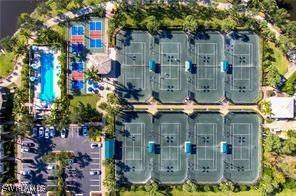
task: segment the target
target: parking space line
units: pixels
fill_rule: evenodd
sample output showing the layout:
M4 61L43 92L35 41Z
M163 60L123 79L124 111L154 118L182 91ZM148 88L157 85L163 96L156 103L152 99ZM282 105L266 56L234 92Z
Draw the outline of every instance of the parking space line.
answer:
M95 181L99 182L101 180L99 179L90 179L90 181Z
M101 165L98 163L90 163L90 165Z
M94 154L99 155L101 153L99 152L90 152L90 154Z
M100 187L100 185L89 185L92 187Z

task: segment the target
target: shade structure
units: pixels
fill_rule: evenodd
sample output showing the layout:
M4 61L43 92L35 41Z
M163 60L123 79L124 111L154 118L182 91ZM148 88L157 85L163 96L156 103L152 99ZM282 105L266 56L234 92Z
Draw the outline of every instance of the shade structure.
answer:
M154 59L150 59L148 63L149 67L149 71L151 71L155 72L156 70L156 64Z
M149 141L148 144L148 152L151 153L155 153L156 149L155 146L155 142L153 141Z
M186 154L191 154L192 152L192 146L191 142L187 141L185 141L185 143L184 148L185 146L184 150Z
M188 72L192 72L192 62L188 60L186 61L185 62L185 71Z

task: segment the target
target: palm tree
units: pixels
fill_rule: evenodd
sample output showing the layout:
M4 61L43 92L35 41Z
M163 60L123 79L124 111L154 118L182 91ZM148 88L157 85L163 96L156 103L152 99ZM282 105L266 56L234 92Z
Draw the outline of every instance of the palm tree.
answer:
M158 31L160 27L159 21L157 20L155 16L151 15L153 16L149 16L145 19L146 23L146 27L148 31L152 34L156 34Z
M100 75L98 71L98 70L93 67L90 69L88 69L84 72L85 74L86 79L89 80L100 81L101 79Z

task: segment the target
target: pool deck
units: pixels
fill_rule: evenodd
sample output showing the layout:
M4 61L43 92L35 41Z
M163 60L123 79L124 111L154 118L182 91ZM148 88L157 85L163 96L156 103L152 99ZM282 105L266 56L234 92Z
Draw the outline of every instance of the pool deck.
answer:
M50 114L51 106L51 104L46 107L44 107L44 103L43 102L40 98L41 90L41 83L40 79L41 75L40 66L41 68L40 55L36 52L34 52L34 56L37 58L34 60L36 64L37 62L37 66L36 70L33 70L34 69L31 65L30 67L32 70L30 71L34 73L34 77L36 77L35 81L31 83L35 86L34 87L33 108L32 109L34 115L38 118L42 117L42 116ZM38 49L44 51L53 52L54 59L53 65L54 63L53 72L53 79L54 85L53 83L53 88L55 99L60 97L61 95L60 87L59 87L58 83L61 70L58 60L58 56L61 55L61 51L53 51L50 47L44 46L37 46Z

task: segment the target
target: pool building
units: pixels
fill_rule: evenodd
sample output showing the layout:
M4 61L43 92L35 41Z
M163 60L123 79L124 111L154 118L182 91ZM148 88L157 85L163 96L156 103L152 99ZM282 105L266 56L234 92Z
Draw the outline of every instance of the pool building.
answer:
M61 71L60 65L58 61L58 57L61 53L57 51L48 46L31 46L30 72L30 81L33 86L34 91L33 104L32 110L36 118L42 118L43 115L49 113L54 102L56 98L60 97L60 88L58 84L59 79Z

